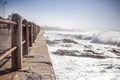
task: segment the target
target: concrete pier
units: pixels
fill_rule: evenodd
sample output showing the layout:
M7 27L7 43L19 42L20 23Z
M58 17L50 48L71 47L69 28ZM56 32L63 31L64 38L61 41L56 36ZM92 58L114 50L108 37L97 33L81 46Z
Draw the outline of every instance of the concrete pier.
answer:
M33 46L29 48L29 54L25 56L24 56L23 60L23 64L22 69L18 70L17 71L12 69L11 66L11 59L9 58L10 56L5 59L9 61L5 61L7 62L2 66L1 66L0 71L0 80L56 80L55 77L55 75L51 60L49 54L45 39L42 32L40 32L37 37L34 43L33 42ZM6 48L10 46L10 36L7 35L9 34L4 34L6 35L8 39L5 41L8 42L7 44L5 43ZM0 46L1 46L2 46L4 42L2 43L0 43ZM0 49L1 50L5 50L1 48L3 47L0 47ZM0 33L0 38L2 38L1 34ZM2 64L2 62L0 62L0 64ZM5 40L0 39L3 41ZM3 61L4 63L4 60Z

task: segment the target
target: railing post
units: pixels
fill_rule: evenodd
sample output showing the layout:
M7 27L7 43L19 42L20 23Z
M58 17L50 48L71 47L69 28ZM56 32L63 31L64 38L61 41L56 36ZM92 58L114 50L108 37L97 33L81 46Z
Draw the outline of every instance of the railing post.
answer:
M37 25L35 23L35 40L37 36Z
M17 50L15 50L12 54L12 68L15 69L21 69L22 67L22 17L17 14L13 14L12 17L12 21L14 21L18 24L16 26L15 24L12 28L11 33L11 37L12 41L11 39L12 43L12 47L17 46Z
M32 47L33 37L33 27L31 22L29 22L29 47Z
M38 34L38 24L37 26L37 36Z
M33 44L35 41L35 34L36 28L34 22L33 24Z
M37 32L37 27L35 23L35 38L36 40Z
M26 42L24 42L26 43L22 45L24 45L23 49L24 47L23 52L23 54L26 55L28 55L29 49L29 29L28 22L25 20L23 20L23 24L25 25L24 29L25 28L24 34L23 35Z
M32 22L32 43L34 43L34 24Z

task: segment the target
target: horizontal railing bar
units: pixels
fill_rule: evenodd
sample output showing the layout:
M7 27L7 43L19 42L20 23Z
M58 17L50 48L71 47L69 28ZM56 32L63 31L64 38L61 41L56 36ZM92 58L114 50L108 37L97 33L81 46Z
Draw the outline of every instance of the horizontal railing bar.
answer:
M13 21L0 19L0 24L10 24L17 25L17 23Z
M25 27L27 26L24 24L21 25L24 27ZM27 25L29 27L31 27L31 25Z
M12 48L0 56L0 61L1 61L10 54L15 50L18 48L16 46Z
M25 24L22 24L23 27L25 27Z
M22 45L26 42L25 39L22 43Z

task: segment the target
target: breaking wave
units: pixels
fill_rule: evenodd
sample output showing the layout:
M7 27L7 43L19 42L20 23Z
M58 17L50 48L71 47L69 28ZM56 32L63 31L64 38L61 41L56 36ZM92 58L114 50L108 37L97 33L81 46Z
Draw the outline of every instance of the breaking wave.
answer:
M91 42L92 43L106 44L120 46L120 32L114 31L86 31L82 32L55 32L54 36L59 39L70 38L72 38L73 40L73 38L81 40L87 40Z
M90 40L90 42L95 43L104 44L108 44L113 45L120 46L120 33L111 31L108 31L104 32L92 33L92 35L86 34L73 35L71 35L77 39L86 40Z
M96 43L104 44L108 44L113 45L120 46L120 35L117 34L113 32L99 32L98 34L94 34L92 39L91 42Z

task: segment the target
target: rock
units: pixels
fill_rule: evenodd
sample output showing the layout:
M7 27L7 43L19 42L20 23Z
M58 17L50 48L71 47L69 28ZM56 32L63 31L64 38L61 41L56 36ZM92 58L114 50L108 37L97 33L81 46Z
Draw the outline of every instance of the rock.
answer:
M72 47L72 45L68 44L64 44L66 45L60 45L63 47Z
M58 55L62 55L75 56L79 56L75 53L79 53L79 51L77 50L69 50L71 51L65 50L61 50L59 49L55 52L51 52L54 54Z
M55 41L51 41L47 39L46 40L47 44L50 45L59 44Z
M100 54L102 53L97 53L92 50L85 50L82 52L81 52L77 50L62 50L58 49L56 52L52 52L53 54L58 55L62 55L63 56L64 55L69 56L82 57L88 57L102 59L100 58L104 58L106 57Z
M107 70L102 70L99 72L105 73L106 71Z
M114 67L111 63L110 65L105 68L107 69L112 69Z
M120 67L117 67L115 68L120 70Z
M118 56L120 56L120 49L117 49L113 48L109 50L107 51L109 51L116 54Z
M98 53L92 50L84 50L84 53L82 55L87 57L98 58L105 58L107 56L103 56L102 53Z
M92 45L84 45L85 48L87 48L91 49L92 47Z
M98 47L96 50L100 50Z
M111 50L115 53L120 53L120 49L113 49Z
M79 43L71 39L63 39L63 42L66 43L72 43L77 44Z
M56 39L53 41L57 41L57 42L62 40L58 40Z
M84 50L84 52L91 52L93 54L99 54L95 52L96 51L90 50Z
M82 39L84 35L72 35L72 37L75 37L77 39Z

